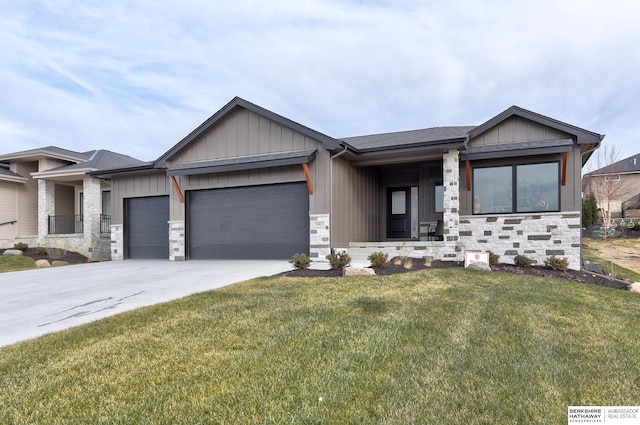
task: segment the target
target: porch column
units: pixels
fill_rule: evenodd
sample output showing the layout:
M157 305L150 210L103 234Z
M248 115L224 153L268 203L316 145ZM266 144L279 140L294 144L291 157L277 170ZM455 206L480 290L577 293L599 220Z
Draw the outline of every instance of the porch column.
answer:
M48 234L48 217L51 215L55 215L55 184L54 182L42 179L38 179L38 243L40 246L44 246L44 239Z
M92 252L94 239L100 238L100 215L102 211L102 202L100 186L100 180L86 175L83 179L83 234L85 239L85 243L88 244L89 252Z
M444 197L443 208L444 240L448 242L456 243L459 239L459 178L460 174L459 169L459 152L456 150L451 150L444 153L443 158L443 175Z

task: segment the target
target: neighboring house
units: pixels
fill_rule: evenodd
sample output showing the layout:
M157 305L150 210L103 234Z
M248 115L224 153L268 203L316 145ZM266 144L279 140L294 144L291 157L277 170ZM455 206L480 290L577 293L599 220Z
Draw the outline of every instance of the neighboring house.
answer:
M598 203L599 208L609 210L613 218L626 217L640 217L640 154L635 155L608 165L584 175L583 180L583 191L585 195L594 194Z
M110 218L111 210L110 185L108 181L88 175L90 171L143 163L133 158L105 150L98 150L81 153L50 146L43 148L0 155L0 247L11 248L18 242L25 242L31 247L61 248L81 253L92 260L110 260Z
M581 168L604 136L513 106L479 126L447 127L338 139L323 134L236 97L153 163L90 173L111 180L112 199L111 244L113 260L133 258L166 258L176 261L191 259L289 258L296 252L308 253L313 258L323 260L331 250L347 249L354 258L363 259L373 251L461 262L467 251L494 251L505 263L522 253L540 264L550 256L567 257L571 269L580 269Z

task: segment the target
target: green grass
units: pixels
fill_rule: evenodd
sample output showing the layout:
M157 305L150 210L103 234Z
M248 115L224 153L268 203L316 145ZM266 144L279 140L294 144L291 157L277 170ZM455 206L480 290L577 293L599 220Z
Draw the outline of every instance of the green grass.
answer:
M35 268L35 261L31 258L23 256L12 256L0 255L0 273L3 272L17 271Z
M566 423L568 405L637 405L640 388L639 295L628 292L535 277L448 268L391 276L320 279L263 278L156 306L140 309L69 330L0 349L0 423L23 424L207 424L457 424Z
M622 280L626 280L630 282L640 282L640 274L619 265L609 260L599 256L591 250L587 248L583 248L582 252L582 256L589 261L599 263L601 264L603 272L608 275Z

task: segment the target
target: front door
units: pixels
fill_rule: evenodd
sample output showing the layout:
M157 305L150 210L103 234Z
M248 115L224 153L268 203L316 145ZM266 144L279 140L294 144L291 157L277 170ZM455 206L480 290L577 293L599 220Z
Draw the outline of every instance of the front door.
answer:
M403 188L392 188L387 190L387 238L401 238L408 239L412 237L411 226L411 187L405 187Z

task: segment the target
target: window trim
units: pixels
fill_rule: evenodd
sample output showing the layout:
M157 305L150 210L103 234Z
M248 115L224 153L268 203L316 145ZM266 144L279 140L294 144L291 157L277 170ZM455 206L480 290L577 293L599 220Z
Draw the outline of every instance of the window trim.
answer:
M497 165L497 164L477 166L472 167L472 174L471 179L472 183L471 200L471 211L472 215L504 215L525 214L551 212L561 212L561 193L562 185L561 176L562 168L559 160L552 161L526 162L505 164ZM550 210L546 209L523 211L518 211L518 202L517 198L518 192L518 182L517 175L518 167L534 165L544 165L546 164L556 164L558 173L557 178L557 202L558 208ZM474 202L476 195L476 188L477 188L475 171L480 169L499 168L506 168L511 167L511 212L475 212Z

